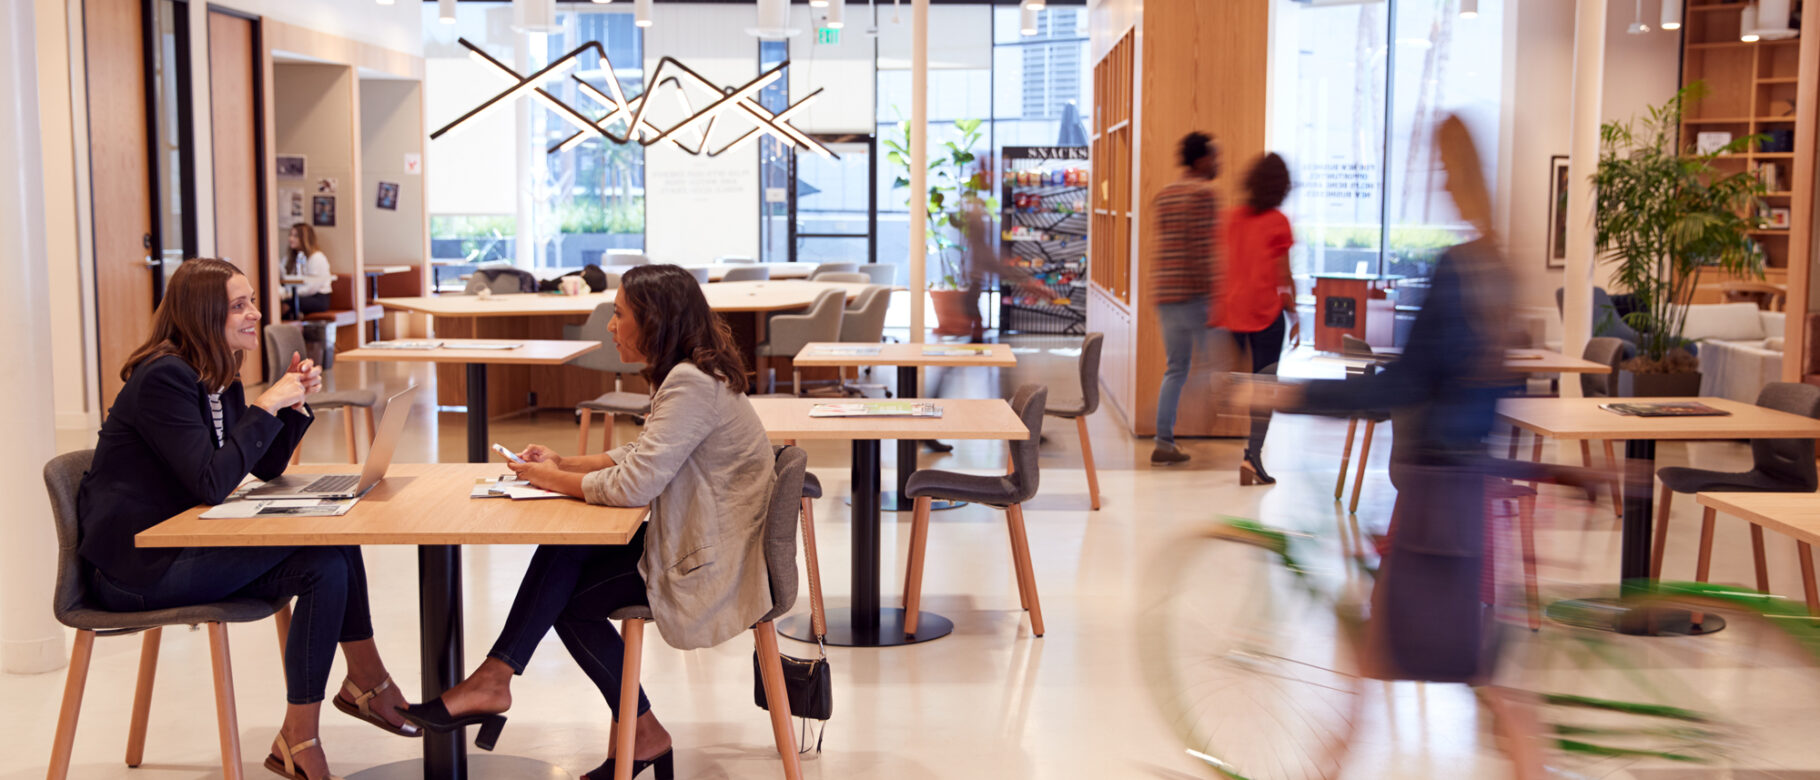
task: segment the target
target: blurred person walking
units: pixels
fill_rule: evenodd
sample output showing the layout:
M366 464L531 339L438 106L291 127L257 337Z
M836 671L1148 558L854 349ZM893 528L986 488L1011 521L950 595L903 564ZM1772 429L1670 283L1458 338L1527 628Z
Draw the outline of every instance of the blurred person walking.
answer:
M1269 152L1252 164L1244 179L1246 203L1227 209L1221 216L1224 298L1207 323L1228 330L1238 347L1250 350L1252 374L1275 376L1287 333L1293 347L1300 344L1300 324L1295 307L1295 291L1288 253L1295 240L1289 220L1279 209L1292 186L1289 171L1282 157ZM1275 483L1263 466L1262 452L1272 416L1268 409L1253 413L1248 444L1240 470L1240 485Z
M1219 288L1216 238L1220 205L1211 183L1219 174L1219 147L1209 135L1193 131L1182 138L1177 149L1184 172L1181 178L1165 187L1156 195L1152 206L1158 215L1156 267L1150 296L1154 299L1166 357L1166 369L1158 392L1155 444L1150 460L1153 466L1179 464L1191 457L1176 446L1174 433L1179 403L1195 355L1205 346L1208 323L1218 316L1212 305L1219 300Z

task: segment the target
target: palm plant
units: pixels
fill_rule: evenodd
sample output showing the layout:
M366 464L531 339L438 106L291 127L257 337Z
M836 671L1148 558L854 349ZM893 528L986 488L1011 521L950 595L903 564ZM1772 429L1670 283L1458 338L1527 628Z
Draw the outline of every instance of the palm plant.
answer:
M1748 232L1761 226L1763 183L1750 172L1721 173L1713 164L1717 158L1745 150L1761 136L1745 136L1711 152L1695 153L1677 144L1684 103L1701 98L1705 85L1695 81L1664 104L1650 107L1645 117L1602 125L1600 158L1592 180L1596 196L1595 235L1599 259L1616 265L1615 281L1637 297L1639 308L1623 318L1639 335L1638 356L1624 366L1635 373L1674 373L1695 368L1682 335L1689 304L1703 270L1710 268L1762 277L1763 254Z

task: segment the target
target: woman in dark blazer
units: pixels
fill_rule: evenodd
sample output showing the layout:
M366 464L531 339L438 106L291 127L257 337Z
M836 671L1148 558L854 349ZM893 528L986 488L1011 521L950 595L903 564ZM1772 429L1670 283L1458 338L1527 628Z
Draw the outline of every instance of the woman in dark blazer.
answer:
M284 653L288 709L266 767L295 780L331 778L316 736L335 646L342 645L350 673L335 701L338 708L395 734L418 735L396 711L404 699L392 685L374 644L361 555L355 547L137 548L134 535L198 504L220 504L249 473L264 480L280 475L312 419L305 398L321 389L320 369L292 355L289 369L249 405L238 375L244 355L258 346L260 314L250 282L230 262L200 257L184 262L169 280L167 294L155 314L151 337L125 362L122 388L100 431L93 464L79 487L80 556L88 563L91 592L104 608L122 611L161 609L238 597L297 599Z

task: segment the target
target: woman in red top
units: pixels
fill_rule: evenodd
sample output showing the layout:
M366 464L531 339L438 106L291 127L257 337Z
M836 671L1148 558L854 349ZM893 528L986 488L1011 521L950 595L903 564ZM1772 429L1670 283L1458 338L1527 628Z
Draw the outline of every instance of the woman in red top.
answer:
M1287 312L1291 344L1299 344L1300 326L1294 304L1294 288L1288 253L1295 240L1287 217L1278 209L1292 187L1285 160L1271 152L1252 165L1245 178L1246 203L1227 210L1223 217L1224 301L1209 324L1227 329L1241 347L1249 347L1253 374L1275 375L1285 336L1285 316ZM1275 483L1263 467L1261 452L1270 422L1269 411L1255 413L1240 475L1242 485Z

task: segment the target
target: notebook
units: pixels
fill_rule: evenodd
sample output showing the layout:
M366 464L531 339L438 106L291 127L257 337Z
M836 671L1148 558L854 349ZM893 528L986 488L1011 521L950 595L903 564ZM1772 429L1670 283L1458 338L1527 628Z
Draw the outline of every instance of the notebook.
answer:
M878 402L819 403L812 406L809 415L813 418L852 417L913 417L936 418L942 417L942 407L937 404L887 401Z
M1602 404L1600 408L1622 415L1645 417L1727 416L1732 413L1695 402L1661 402L1659 403L1614 403Z

